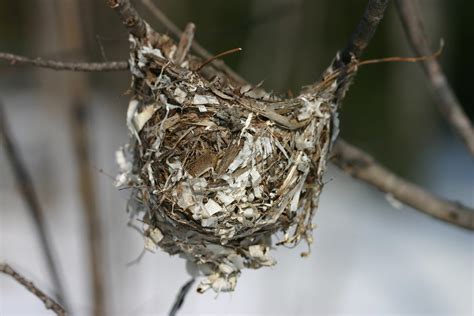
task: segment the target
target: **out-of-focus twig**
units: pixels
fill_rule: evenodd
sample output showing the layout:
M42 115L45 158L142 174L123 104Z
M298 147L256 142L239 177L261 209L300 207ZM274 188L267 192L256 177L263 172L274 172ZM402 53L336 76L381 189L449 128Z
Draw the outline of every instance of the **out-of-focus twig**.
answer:
M87 114L88 110L86 105L82 104L83 100L74 100L71 108L72 132L75 154L77 162L78 186L87 225L86 231L88 236L89 258L89 265L91 273L92 298L94 307L94 315L99 316L106 315L106 296L104 267L103 235L101 217L97 206L96 195L94 189L94 182L92 173L93 169L90 156L90 150L88 138L89 136L87 120Z
M87 74L82 73L73 73L64 79L65 96L71 121L72 144L75 152L77 179L77 183L86 225L85 229L87 240L91 290L90 294L93 304L93 316L107 316L107 302L105 260L106 253L103 248L104 243L103 236L103 225L100 210L97 206L98 201L96 192L91 154L93 148L90 141L93 136L88 115L90 110L90 87ZM84 53L85 42L83 19L78 1L61 1L57 3L59 24L61 29L60 40L65 50L76 49L82 56ZM95 1L85 1L82 8L86 13L90 13L91 9L88 5ZM136 30L136 26L130 25L131 30ZM127 11L126 6L119 8Z
M427 59L422 62L422 66L429 82L430 86L440 110L454 130L461 138L472 155L474 155L474 129L449 83L439 63L436 59ZM417 2L413 0L397 0L396 3L399 15L408 39L414 51L419 55L430 55L431 51L428 38L425 33L421 16L416 8Z
M68 62L53 60L48 60L40 58L32 58L8 53L0 52L0 59L7 61L9 64L14 66L21 65L33 66L55 70L79 71L88 72L96 72L119 71L123 71L128 69L128 62L124 61L104 62Z
M26 168L15 145L7 124L7 119L2 104L0 104L0 141L3 145L7 158L11 165L17 185L19 191L25 203L38 231L39 237L39 242L41 246L47 262L47 267L56 291L56 296L59 302L65 306L64 290L54 256L54 252L50 241L48 237L47 229L44 214L35 190L33 186L32 178Z
M38 288L30 281L16 271L9 265L5 263L0 263L0 272L10 276L14 279L20 284L22 285L29 291L43 302L46 308L52 310L55 314L60 316L67 315L66 310L57 302Z
M172 21L150 0L142 0L143 3L165 28L167 28L172 34L178 38L180 38L183 32L179 28L176 24ZM220 71L224 73L238 84L242 85L246 83L246 80L233 70L221 60L216 59L212 61L211 65ZM191 45L192 50L198 55L205 60L211 59L214 55L208 51L197 42L193 41Z
M459 203L442 199L428 192L422 188L399 177L381 165L370 155L340 139L336 143L332 153L333 157L332 162L337 166L350 175L369 184L383 192L392 194L395 199L420 211L441 220L470 230L474 230L474 210Z
M177 313L182 306L186 297L186 296L191 288L195 281L195 280L196 279L192 278L184 284L181 288L179 292L169 313L169 316L176 316Z

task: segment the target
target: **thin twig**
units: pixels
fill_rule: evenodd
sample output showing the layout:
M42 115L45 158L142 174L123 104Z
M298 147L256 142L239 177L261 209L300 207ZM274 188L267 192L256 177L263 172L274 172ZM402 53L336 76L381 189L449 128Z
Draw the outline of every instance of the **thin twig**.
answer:
M373 186L383 192L392 194L395 199L420 211L441 220L470 230L474 230L474 210L459 203L442 199L428 192L422 188L399 177L381 165L376 161L370 155L340 139L337 142L332 152L333 156L332 161L334 164L353 177L363 181Z
M164 27L168 29L172 34L178 38L180 38L183 32L179 28L179 27L168 18L151 0L142 0L143 3ZM213 60L211 64L213 66L217 69L225 74L234 81L238 84L242 85L246 84L246 80L233 70L221 60ZM191 46L192 50L198 55L205 60L211 59L214 55L209 52L196 41L194 40Z
M63 316L67 314L64 308L57 302L38 288L30 281L16 271L9 265L5 263L0 263L0 272L10 276L23 286L29 291L43 302L46 308L52 310L57 315Z
M68 62L53 60L48 60L40 58L31 58L23 56L7 53L0 52L0 59L7 61L13 66L20 65L24 65L33 66L57 70L77 71L90 72L122 71L128 70L128 62L124 61L104 62Z
M192 278L184 284L181 288L179 292L169 313L169 316L176 316L177 313L182 306L186 297L186 296L191 288L195 281L195 280L196 279Z
M129 33L138 38L144 38L147 34L147 25L146 23L131 4L129 0L105 0L110 8L114 9L119 16L124 26L128 29Z
M353 57L359 59L371 40L380 22L383 18L385 10L390 2L390 0L369 0L364 12L363 16L359 22L348 43L341 53L341 60L346 65L350 63Z
M66 306L64 294L64 289L56 263L54 259L54 253L52 245L48 236L45 218L35 190L33 186L32 178L22 160L7 126L7 119L2 104L0 104L0 143L2 143L7 157L11 165L17 185L18 189L37 228L39 237L39 241L46 259L49 273L55 288L57 300Z
M365 60L357 62L353 67L357 67L382 63L403 62L415 63L427 60L432 59L438 58L441 54L443 50L444 46L444 41L441 40L439 49L434 53L430 55L426 55L415 57L401 57L397 56L393 57L389 57L374 59Z
M224 56L237 52L242 51L242 48L238 47L240 48L236 48L225 51L218 54L204 61L196 70L197 71L201 70L204 67L215 60Z
M423 60L422 65L439 108L441 112L454 130L461 138L472 155L474 155L474 129L449 83L438 61L434 59ZM414 51L419 55L429 55L431 51L428 39L424 32L422 19L417 9L415 0L397 0L396 3L400 18L409 41Z

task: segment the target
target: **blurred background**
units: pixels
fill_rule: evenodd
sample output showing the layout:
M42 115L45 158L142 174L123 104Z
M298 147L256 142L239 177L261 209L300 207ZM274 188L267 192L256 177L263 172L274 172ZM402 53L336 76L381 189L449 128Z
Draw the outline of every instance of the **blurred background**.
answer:
M188 280L184 261L161 252L146 254L138 264L128 266L143 250L143 238L127 225L126 192L117 190L112 183L116 173L115 150L129 140L124 120L129 98L123 95L131 81L127 72L83 74L11 66L0 62L0 98L4 104L11 131L29 171L43 207L69 304L76 315L92 314L88 241L85 208L95 208L102 234L107 306L110 315L158 315L167 313L179 288ZM428 217L407 207L394 208L383 194L347 176L334 168L330 168L320 206L315 218L314 244L310 258L299 258L300 251L279 248L272 253L279 263L271 268L244 271L233 294L200 294L191 291L180 314L272 315L473 315L474 247L472 233ZM262 86L279 94L297 93L301 86L314 82L346 42L363 12L366 0L337 1L323 0L230 0L226 1L154 0L156 4L182 29L189 20L196 23L196 39L213 54L241 46L242 52L225 57L225 61L252 83L264 82ZM420 65L407 63L392 63L362 67L342 108L342 137L371 153L392 170L442 196L474 206L474 162L438 112ZM25 0L0 2L0 51L70 61L124 60L128 58L127 34L115 14L100 0ZM435 51L440 38L444 38L446 45L440 60L457 95L472 120L474 116L474 97L471 77L474 70L473 19L474 1L421 0L420 7ZM0 260L5 260L49 293L53 290L34 224L16 188L14 178L2 147L0 151ZM393 56L413 56L392 3L363 59ZM41 302L9 278L0 275L0 315L48 315ZM77 100L82 101L81 111L89 148L90 165L81 168L74 142L77 132ZM168 32L144 5L138 0L135 5L151 25L162 32ZM79 194L83 172L90 173L93 183L89 201Z

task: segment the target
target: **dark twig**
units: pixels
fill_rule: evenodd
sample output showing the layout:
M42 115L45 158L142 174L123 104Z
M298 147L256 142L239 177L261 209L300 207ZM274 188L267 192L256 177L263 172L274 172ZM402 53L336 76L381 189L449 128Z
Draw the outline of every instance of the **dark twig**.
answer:
M195 280L196 279L192 278L182 286L169 313L169 316L175 316L179 310L181 308L188 293L195 281Z
M110 8L114 9L119 16L123 24L128 29L129 33L138 38L144 38L147 34L147 25L146 23L131 4L129 0L105 0Z
M341 53L341 58L345 65L349 64L353 57L359 59L371 40L380 22L383 18L385 10L390 2L390 0L369 0L362 17L356 29L353 33L346 47Z
M66 62L54 60L47 60L40 58L31 58L23 56L7 53L0 52L0 59L7 61L12 65L24 65L33 66L57 70L77 71L90 72L122 71L128 70L128 62L124 61L106 62Z
M180 38L183 32L150 0L141 0L144 4L153 14L160 22L163 26L169 30L174 36ZM213 66L217 69L225 74L234 81L238 84L242 85L246 84L246 80L228 66L221 60L213 60L211 64ZM214 55L209 52L196 41L194 40L191 45L191 47L195 53L205 60L211 59Z
M43 302L46 308L51 310L57 315L63 316L67 314L64 308L57 302L38 288L30 281L21 275L16 271L9 265L5 263L0 263L0 272L10 276L23 286L29 291Z
M439 63L436 59L428 59L423 61L422 65L430 84L431 89L441 112L452 127L464 142L471 154L474 155L474 129L455 94L452 89ZM419 55L429 55L431 51L428 38L425 34L422 19L416 7L416 1L410 0L397 0L396 3L400 18L403 24L405 32L414 51Z
M470 230L474 230L474 209L461 205L460 203L444 200L428 192L422 188L399 177L381 165L372 157L366 153L340 139L337 142L332 152L333 156L332 161L334 164L353 177L363 181L386 193L392 194L395 199L416 209L429 215L441 220Z
M51 243L48 237L44 213L39 202L36 192L33 186L32 178L28 172L15 146L7 125L7 119L2 104L0 104L0 141L5 149L6 156L10 163L12 168L19 192L26 204L30 215L33 219L39 235L39 241L46 259L49 272L56 291L56 296L61 303L65 306L64 290L55 260Z

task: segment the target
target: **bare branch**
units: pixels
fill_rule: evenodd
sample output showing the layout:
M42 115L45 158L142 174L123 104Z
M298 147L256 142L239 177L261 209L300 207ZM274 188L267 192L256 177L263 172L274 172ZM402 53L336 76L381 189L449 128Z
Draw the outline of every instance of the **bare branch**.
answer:
M138 38L145 38L147 31L147 25L146 23L131 4L129 0L105 0L110 8L114 9L119 16L124 26L128 29L129 33Z
M182 37L182 32L177 25L172 22L151 0L141 0L144 4L153 14L163 26L169 30L172 34L178 38ZM234 81L239 84L242 85L246 84L246 80L233 70L221 60L213 60L211 64L213 66L217 69L225 74ZM195 53L205 60L209 60L215 56L209 52L196 41L194 40L191 45L191 47Z
M372 157L366 153L340 139L336 143L333 152L332 162L337 166L350 175L369 184L383 192L392 194L397 200L433 217L470 230L474 230L474 209L461 205L460 203L444 200L428 192L422 188L399 177L381 165Z
M23 56L7 53L0 52L0 59L7 61L13 66L20 65L25 65L51 69L56 70L78 71L89 72L123 71L128 69L128 62L124 61L106 62L66 62L54 60L48 60L40 58L31 58Z
M369 0L363 15L356 29L352 35L347 45L341 54L342 62L346 65L350 63L352 59L352 56L359 59L371 40L380 22L383 18L385 10L390 2L390 0Z
M23 286L34 295L40 299L44 304L46 308L51 310L58 315L62 316L67 314L64 308L52 298L39 289L30 281L21 275L16 271L9 265L5 263L0 263L0 272L10 276Z
M186 296L191 288L195 281L195 280L196 279L192 278L182 286L169 313L169 316L176 316L177 313L182 306L186 297Z
M474 155L474 129L449 83L439 63L436 59L428 59L423 61L422 66L429 81L431 89L441 112L457 134L461 137L471 154ZM397 0L396 3L399 15L404 27L405 32L414 51L419 55L429 55L431 51L428 38L425 34L422 19L417 9L415 0Z
M53 249L48 237L46 224L43 211L39 202L37 195L33 186L32 178L28 172L15 146L7 125L7 121L2 104L0 104L0 141L5 149L6 156L10 163L12 168L19 192L26 204L30 215L34 221L36 228L37 226L41 246L44 253L51 278L56 290L56 295L59 301L65 305L64 293L63 286L61 281L56 263L54 259Z

